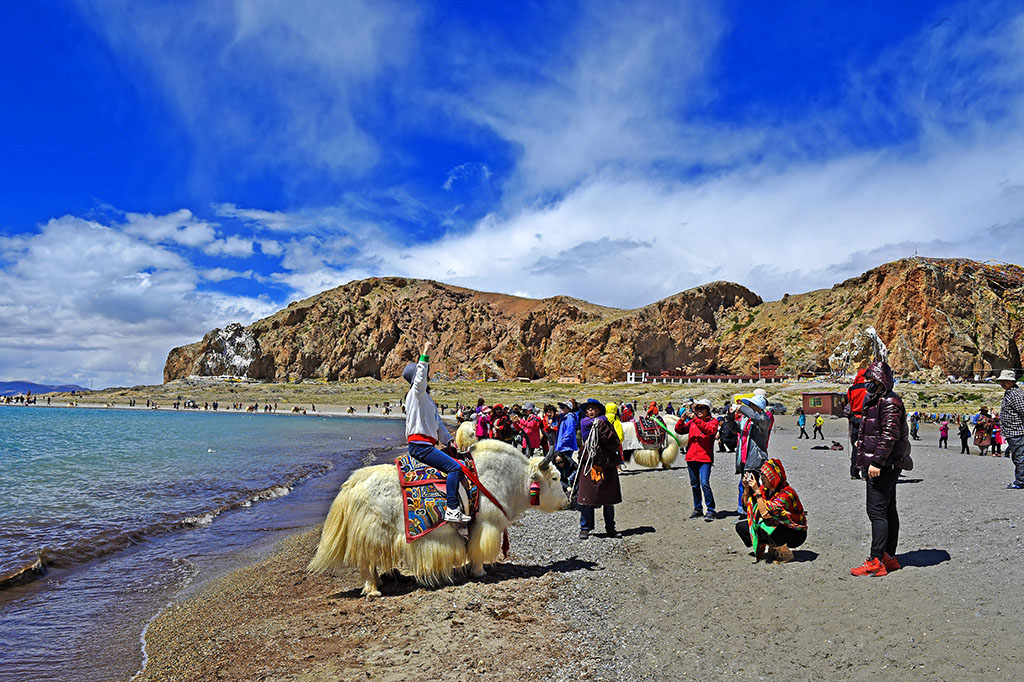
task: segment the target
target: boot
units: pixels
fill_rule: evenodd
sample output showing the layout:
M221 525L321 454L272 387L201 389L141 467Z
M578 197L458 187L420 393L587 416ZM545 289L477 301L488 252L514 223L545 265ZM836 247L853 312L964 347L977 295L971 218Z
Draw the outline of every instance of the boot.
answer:
M775 552L774 563L779 564L788 563L794 560L794 556L792 550L785 544L775 547Z

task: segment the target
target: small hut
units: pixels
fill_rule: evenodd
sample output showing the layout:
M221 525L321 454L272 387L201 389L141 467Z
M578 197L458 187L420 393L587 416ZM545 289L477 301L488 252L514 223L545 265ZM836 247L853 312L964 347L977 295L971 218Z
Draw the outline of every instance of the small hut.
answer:
M846 395L842 393L826 392L807 392L802 394L802 407L805 414L821 414L837 416L842 416L846 401Z

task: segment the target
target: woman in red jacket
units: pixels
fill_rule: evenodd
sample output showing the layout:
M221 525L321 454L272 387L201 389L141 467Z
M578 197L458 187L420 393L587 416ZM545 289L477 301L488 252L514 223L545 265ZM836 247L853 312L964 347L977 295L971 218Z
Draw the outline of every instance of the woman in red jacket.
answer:
M713 463L714 443L718 428L718 421L712 416L710 400L697 400L693 406L693 418L688 421L687 431L689 439L685 459L688 468L694 503L694 509L689 518L696 519L703 516L706 522L712 522L716 516L715 503L709 479ZM681 418L677 424L677 431L684 422ZM703 511L706 506L706 515Z

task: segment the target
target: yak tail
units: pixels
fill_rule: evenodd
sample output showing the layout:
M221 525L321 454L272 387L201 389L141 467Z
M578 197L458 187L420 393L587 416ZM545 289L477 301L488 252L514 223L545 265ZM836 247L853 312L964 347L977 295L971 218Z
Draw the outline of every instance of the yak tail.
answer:
M318 574L336 571L341 565L347 549L347 526L346 521L348 501L344 485L342 489L336 497L332 504L322 530L320 540L315 555L307 567L307 571Z
M652 468L659 466L660 462L659 452L654 450L641 449L635 451L633 457L634 462L643 467Z
M661 461L663 468L669 469L679 456L680 447L676 440L672 438L669 438L665 448L661 451Z
M332 504L324 524L317 550L306 570L315 573L338 572L344 564L366 571L397 566L404 538L400 536L396 538L391 530L385 526L371 499L376 491L363 483L371 474L365 469L356 472L342 487Z

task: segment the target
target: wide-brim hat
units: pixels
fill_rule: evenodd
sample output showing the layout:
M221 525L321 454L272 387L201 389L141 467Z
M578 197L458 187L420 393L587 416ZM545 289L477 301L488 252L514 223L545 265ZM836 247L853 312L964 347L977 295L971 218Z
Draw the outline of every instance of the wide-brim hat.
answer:
M1016 376L1014 370L1010 369L1003 369L1000 373L996 380L998 382L1009 381L1016 382L1017 381Z
M706 407L710 412L711 408L711 404L710 400L706 399L701 399L694 402L694 407L701 406Z
M593 406L599 408L600 414L604 414L606 411L606 406L598 400L594 398L590 398L585 402L580 405L580 410L585 411L588 407Z
M760 395L755 395L748 398L743 398L741 402L750 406L755 406L762 410L762 411L766 409L767 405L767 401L765 397Z
M535 403L527 401L522 407L523 409L532 413L536 413L536 408Z

